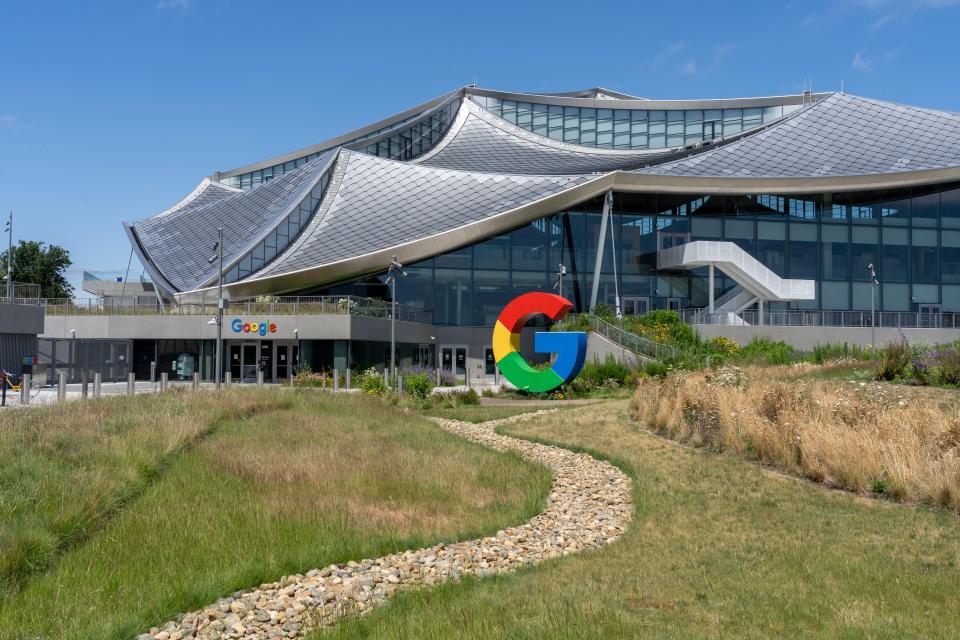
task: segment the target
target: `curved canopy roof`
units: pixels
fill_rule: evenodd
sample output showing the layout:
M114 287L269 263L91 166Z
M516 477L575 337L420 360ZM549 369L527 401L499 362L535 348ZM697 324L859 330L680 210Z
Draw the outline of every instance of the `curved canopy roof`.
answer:
M848 176L904 172L960 166L960 114L912 107L844 94L832 95L764 130L697 155L639 170L643 173L679 176L754 177L782 178L787 177Z
M340 146L257 187L241 191L206 179L175 207L128 227L132 243L157 284L172 293L202 293L216 281L216 266L208 263L217 227L224 227L224 264L229 270L273 234L273 248L227 284L231 296L286 292L336 282L384 270L394 252L403 261L417 260L470 244L583 201L609 189L703 193L767 193L884 188L960 178L960 114L910 107L842 94L830 94L768 124L730 138L674 149L614 150L563 143L520 128L483 108L467 96L468 88L429 103L427 113L459 99L456 118L437 143L406 161L390 160ZM597 100L600 92L589 91L543 98L547 100ZM390 126L386 134L396 137L402 127ZM403 121L424 127L421 116ZM298 220L287 232L290 215ZM776 97L779 105L794 97Z

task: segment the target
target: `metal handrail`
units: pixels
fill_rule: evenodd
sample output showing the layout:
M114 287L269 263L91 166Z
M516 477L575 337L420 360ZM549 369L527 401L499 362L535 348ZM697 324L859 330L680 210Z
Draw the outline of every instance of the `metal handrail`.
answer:
M33 305L40 304L40 299L41 288L39 284L30 283L12 282L12 291L8 289L7 282L3 279L0 283L0 303L26 304Z
M905 312L877 311L873 314L869 311L794 310L774 311L766 309L761 313L757 310L748 310L737 313L725 312L710 313L706 308L691 308L680 311L681 318L689 324L797 326L852 327L867 327L871 326L893 328L935 328L956 329L960 328L960 313L948 312Z
M264 297L225 301L226 312L249 315L259 314L276 315L348 315L386 319L391 318L391 305L386 300L348 296L324 296ZM84 299L42 299L40 303L49 316L80 315L107 316L112 315L128 316L183 315L216 315L216 301L182 302L172 299L143 301L141 297L130 297L118 300L96 298ZM397 320L427 324L432 323L432 311L406 305L397 304L396 309Z
M602 335L616 344L636 354L658 360L666 360L675 359L677 355L677 349L669 345L651 340L622 328L593 315L587 314L570 317L574 319L582 318L587 320L592 326L592 330L600 335Z

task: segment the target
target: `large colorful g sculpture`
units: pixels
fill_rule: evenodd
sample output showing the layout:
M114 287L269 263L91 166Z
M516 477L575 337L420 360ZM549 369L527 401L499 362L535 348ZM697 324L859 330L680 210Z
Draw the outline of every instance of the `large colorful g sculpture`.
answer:
M502 375L517 388L533 392L548 392L574 379L583 366L587 348L587 334L583 332L536 332L534 336L534 348L537 353L557 353L556 359L550 368L543 370L534 369L523 358L519 352L520 333L525 324L536 315L542 314L554 321L562 319L573 306L567 299L555 294L532 292L517 297L504 308L497 320L493 334L493 349L495 359Z

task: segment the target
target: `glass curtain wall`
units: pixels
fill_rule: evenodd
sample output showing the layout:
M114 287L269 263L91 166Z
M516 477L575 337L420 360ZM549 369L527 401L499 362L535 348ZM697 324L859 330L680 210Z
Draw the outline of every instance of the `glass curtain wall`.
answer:
M774 304L770 307L839 310L870 310L870 263L878 273L877 310L916 311L919 305L938 305L945 311L960 311L960 184L884 192L802 195L711 196L615 193L598 286L598 302L613 306L618 292L625 314L659 308L705 307L709 296L706 268L691 271L657 272L656 251L694 240L727 240L742 247L782 277L817 280L817 300ZM563 292L578 312L588 310L601 223L602 199L596 199L467 247L405 267L408 274L398 282L398 302L432 310L436 325L491 326L504 305L514 296L530 291L554 291L558 264L566 265ZM371 295L371 291L386 292L383 274L327 292ZM718 297L737 285L718 271L714 282Z

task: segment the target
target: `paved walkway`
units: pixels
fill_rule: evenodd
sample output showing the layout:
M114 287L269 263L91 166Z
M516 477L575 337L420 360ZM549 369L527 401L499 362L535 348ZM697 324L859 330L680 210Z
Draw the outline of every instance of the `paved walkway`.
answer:
M502 424L524 420L550 412L542 411L479 424L433 419L441 428L497 450L514 450L526 459L549 466L555 477L545 510L526 523L499 531L494 535L480 539L401 552L379 558L334 565L287 577L247 592L239 592L140 636L136 640L180 640L184 638L299 638L312 628L329 626L345 615L365 612L390 597L397 590L433 585L471 574L481 577L513 571L521 567L614 542L623 535L633 513L629 478L613 465L579 453L496 434L493 429Z

